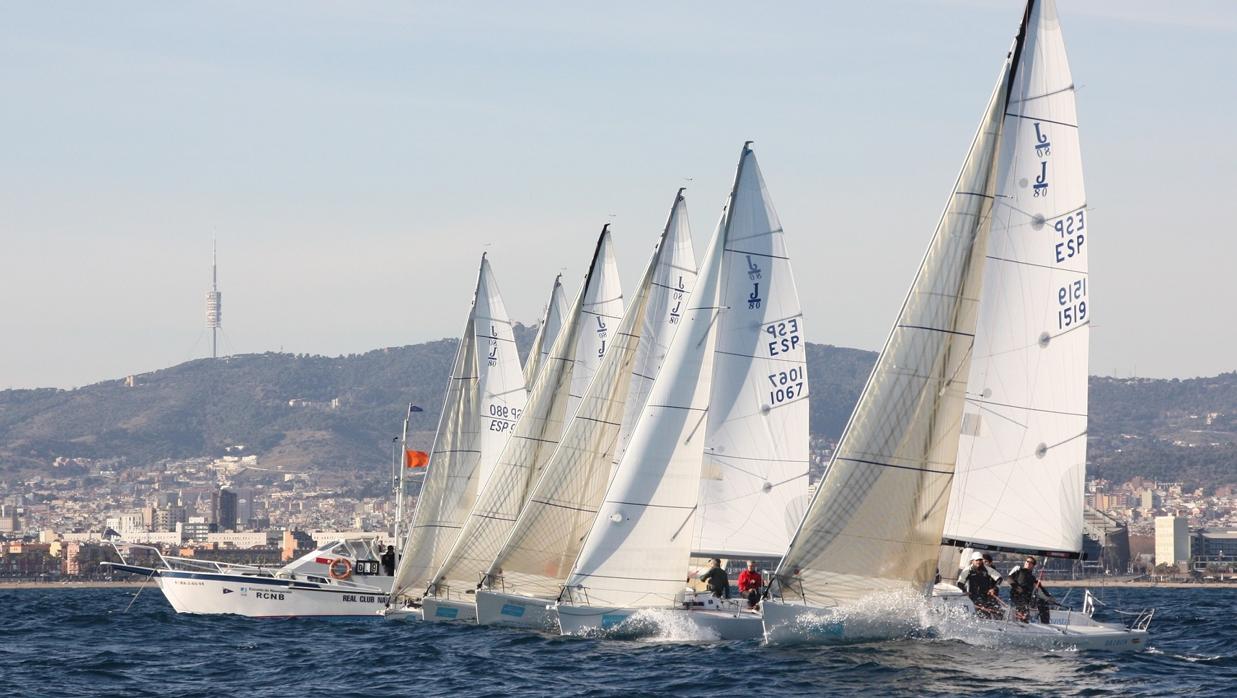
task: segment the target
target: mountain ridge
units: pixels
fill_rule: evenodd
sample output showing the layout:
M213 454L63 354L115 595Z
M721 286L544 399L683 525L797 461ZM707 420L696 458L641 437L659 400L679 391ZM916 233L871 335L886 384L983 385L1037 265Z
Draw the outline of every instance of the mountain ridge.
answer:
M414 444L429 450L457 340L441 340L334 357L269 352L190 361L163 369L72 389L47 388L0 390L0 473L42 471L57 463L110 460L119 469L173 459L217 456L236 451L257 455L266 467L353 471L389 462L392 437L398 434L409 402L425 410L413 415ZM1237 458L1237 376L1237 372L1196 379L1122 379L1092 376L1088 473L1112 479L1138 475L1174 480L1194 478L1208 485L1222 484ZM811 343L806 346L812 397L810 416L812 436L833 441L839 437L877 356L876 352ZM515 324L521 354L527 353L536 328ZM1184 474L1173 466L1176 460L1184 464Z

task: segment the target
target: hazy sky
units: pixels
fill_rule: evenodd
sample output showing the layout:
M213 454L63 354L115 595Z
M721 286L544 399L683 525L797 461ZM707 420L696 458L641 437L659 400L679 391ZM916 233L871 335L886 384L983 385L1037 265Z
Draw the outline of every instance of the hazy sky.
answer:
M333 355L459 335L463 327L479 256L487 248L513 319L536 322L553 276L561 268L574 295L601 224L612 221L625 291L635 283L678 187L685 185L698 254L702 252L730 183L741 144L751 138L788 237L811 341L878 350L927 244L1019 20L1022 0L675 3L0 2L0 312L0 387L73 386L160 368L208 354L203 295L209 285L211 237L218 236L226 352L279 350ZM1091 212L1092 373L1187 377L1237 369L1234 221L1237 217L1237 3L1058 0L1078 93L1086 184Z

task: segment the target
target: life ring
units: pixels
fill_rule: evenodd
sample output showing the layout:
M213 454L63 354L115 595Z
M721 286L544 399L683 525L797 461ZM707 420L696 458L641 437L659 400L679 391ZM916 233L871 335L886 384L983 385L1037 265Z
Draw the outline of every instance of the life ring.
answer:
M338 558L328 564L328 572L331 578L339 580L346 580L351 576L353 566L349 560L342 558Z

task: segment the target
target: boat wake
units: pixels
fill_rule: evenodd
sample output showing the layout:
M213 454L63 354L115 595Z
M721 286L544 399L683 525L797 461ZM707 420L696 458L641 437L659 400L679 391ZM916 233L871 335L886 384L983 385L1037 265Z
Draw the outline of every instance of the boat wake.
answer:
M722 639L715 630L698 626L684 612L668 609L643 609L633 614L619 625L596 633L597 637L618 640L635 640L652 643L702 643L717 642Z
M851 604L821 609L809 609L796 615L787 623L787 627L767 636L772 643L805 643L842 644L903 639L923 635L926 628L927 604L923 598L913 593L883 593L865 597ZM766 616L766 629L770 625Z

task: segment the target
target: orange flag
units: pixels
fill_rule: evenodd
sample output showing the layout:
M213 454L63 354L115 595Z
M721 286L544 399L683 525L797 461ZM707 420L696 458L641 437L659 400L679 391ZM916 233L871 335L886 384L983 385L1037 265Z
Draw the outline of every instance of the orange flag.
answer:
M411 468L423 467L427 465L429 461L429 454L425 452L410 449L405 451L405 463L406 467Z

